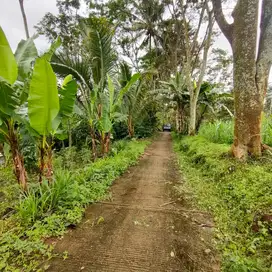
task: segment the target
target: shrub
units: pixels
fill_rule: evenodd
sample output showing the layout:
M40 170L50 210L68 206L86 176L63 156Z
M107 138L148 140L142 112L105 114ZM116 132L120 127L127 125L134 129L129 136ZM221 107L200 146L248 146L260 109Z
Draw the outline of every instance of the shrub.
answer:
M210 123L207 122L202 124L199 131L198 135L199 135L205 138L209 141L215 143L228 144L232 144L233 142L233 135L234 125L233 121L223 121L217 120L217 121ZM262 142L268 145L272 146L272 116L267 116L263 115L262 122L262 133L261 131L262 138Z
M233 122L231 121L217 121L213 123L204 123L200 128L198 135L199 135L205 138L211 142L217 143L221 143L230 144L233 142Z

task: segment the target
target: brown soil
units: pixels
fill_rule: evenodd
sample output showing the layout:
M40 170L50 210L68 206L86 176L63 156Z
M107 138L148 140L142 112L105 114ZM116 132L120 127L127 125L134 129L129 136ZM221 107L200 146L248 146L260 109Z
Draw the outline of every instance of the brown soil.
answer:
M211 245L212 229L212 224L207 214L192 209L185 202L182 195L175 194L175 188L182 185L178 168L172 148L170 133L161 133L157 140L152 143L140 160L137 166L131 167L124 175L117 179L111 189L111 200L91 205L86 211L84 221L75 229L68 232L56 245L56 252L68 251L68 258L64 260L61 254L49 263L48 271L65 272L87 271L92 272L113 272L152 271L156 272L175 271L204 271L208 272L220 271L218 261Z

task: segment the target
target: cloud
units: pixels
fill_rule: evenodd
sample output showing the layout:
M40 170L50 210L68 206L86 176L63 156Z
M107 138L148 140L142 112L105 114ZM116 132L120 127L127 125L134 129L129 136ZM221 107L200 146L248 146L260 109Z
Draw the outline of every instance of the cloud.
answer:
M13 50L15 50L18 44L21 39L25 39L25 33L24 28L23 21L18 0L0 0L0 24L4 31ZM25 11L27 16L30 35L33 35L35 31L34 27L42 18L48 11L55 14L57 13L56 0L25 0L24 7L25 5ZM39 50L44 50L48 45L44 37L40 37L36 39L36 44Z

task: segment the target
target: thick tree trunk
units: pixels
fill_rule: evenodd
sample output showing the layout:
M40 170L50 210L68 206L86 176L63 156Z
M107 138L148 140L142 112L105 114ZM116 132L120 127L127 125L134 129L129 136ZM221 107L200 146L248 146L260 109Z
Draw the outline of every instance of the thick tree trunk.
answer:
M20 7L23 19L26 36L26 37L28 40L30 36L29 35L28 25L26 16L24 8L24 0L19 0Z
M233 13L234 23L228 24L223 13L221 0L212 0L215 12L216 21L232 46L234 61L234 87L235 109L234 143L232 149L234 157L241 159L246 159L248 155L257 156L261 156L261 115L263 108L263 103L267 85L267 81L272 60L272 49L271 45L272 39L272 0L263 0L260 24L260 40L257 39L258 17L259 0L238 0Z
M239 1L233 13L233 15L235 22L233 32L232 46L234 59L234 92L235 114L234 141L232 151L234 156L239 159L246 159L247 155L260 156L261 154L261 115L263 107L263 90L258 90L256 82L256 51L258 12L258 0L248 0L244 1Z
M256 73L254 68L255 66L251 66L243 65L241 60L234 60L234 92L235 114L234 141L232 151L235 158L242 159L246 159L248 154L254 156L261 156L261 117L263 106L263 94L264 90L259 90L256 85L255 77Z

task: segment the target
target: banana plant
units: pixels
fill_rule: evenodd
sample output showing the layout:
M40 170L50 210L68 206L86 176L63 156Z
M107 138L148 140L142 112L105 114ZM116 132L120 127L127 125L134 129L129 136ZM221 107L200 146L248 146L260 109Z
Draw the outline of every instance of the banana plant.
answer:
M52 179L53 170L52 159L52 153L53 137L57 132L62 120L71 116L76 96L77 88L77 84L72 75L68 75L64 80L60 89L58 91L57 78L51 66L50 61L53 53L60 45L60 40L57 40L50 48L49 52L38 58L35 63L30 84L28 99L28 114L31 126L40 136L38 142L39 142L40 158L40 170L39 181L42 182L42 177L45 176L50 182Z
M101 108L100 113L98 120L98 124L97 129L100 135L100 139L101 151L102 155L109 152L110 142L111 138L111 134L114 123L123 121L127 120L127 114L124 114L122 110L124 96L128 93L130 89L140 78L140 74L136 72L130 79L123 88L118 91L115 90L115 87L111 78L108 74L107 77L108 92L105 92L100 95L101 102L100 104Z
M145 102L146 88L142 88L142 80L143 79L139 80L139 84L135 84L131 85L129 89L126 93L123 98L123 108L127 115L127 124L128 134L130 138L133 138L135 133L135 129L134 128L136 120L140 117L142 117L143 111L145 104ZM119 82L121 86L121 87L125 87L132 78L133 76L130 68L126 62L124 62L120 64L121 68L121 69Z
M19 128L22 119L20 115L20 108L24 107L24 93L27 93L28 80L32 63L38 54L32 37L26 41L22 40L19 44L14 55L12 51L5 35L1 27L0 28L0 92L0 141L3 141L10 145L14 168L14 172L17 180L23 190L27 190L27 174L24 165L24 160L19 148L20 139Z

